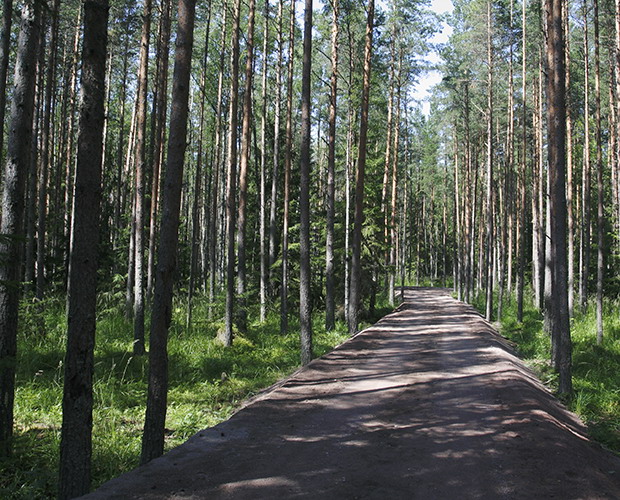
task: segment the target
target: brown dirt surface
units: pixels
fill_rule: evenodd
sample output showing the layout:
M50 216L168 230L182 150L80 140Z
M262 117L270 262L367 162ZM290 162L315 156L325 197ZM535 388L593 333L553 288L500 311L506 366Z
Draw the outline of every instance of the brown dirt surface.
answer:
M582 422L560 404L517 357L504 339L471 307L451 298L447 289L406 289L403 305L377 323L252 400L227 421L194 435L189 441L156 460L106 483L87 499L220 499L263 498L488 499L511 498L603 499L620 498L620 459L589 440Z

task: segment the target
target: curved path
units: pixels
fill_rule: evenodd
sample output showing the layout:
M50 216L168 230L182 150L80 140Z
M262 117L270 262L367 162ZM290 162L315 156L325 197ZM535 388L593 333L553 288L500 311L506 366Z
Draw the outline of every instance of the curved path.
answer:
M492 499L499 498L542 498L575 499L620 498L620 460L587 439L583 425L552 396L512 352L505 342L471 307L452 299L446 289L414 289L405 291L405 301L395 312L261 395L226 422L198 434L163 457L107 483L87 498L149 499L260 498Z

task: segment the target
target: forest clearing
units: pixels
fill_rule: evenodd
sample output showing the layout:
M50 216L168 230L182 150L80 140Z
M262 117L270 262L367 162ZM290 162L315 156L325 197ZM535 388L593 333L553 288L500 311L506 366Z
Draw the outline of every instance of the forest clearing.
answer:
M449 287L456 300L474 305L507 339L557 397L583 419L593 437L617 453L620 446L620 0L455 0L440 14L431 0L303 0L3 0L0 44L0 498L72 498L84 495L116 475L153 461L200 430L226 420L249 397L306 364L311 378L315 359L358 332L399 306L398 291L411 286ZM457 370L463 356L439 342L434 348L422 347L403 381L415 388L418 369L430 353L436 378ZM401 309L417 338L415 310L450 300L441 291L413 291ZM595 484L614 497L614 475L592 469L592 477L573 479L585 496ZM511 356L520 376L509 383L532 382L544 411L557 405ZM493 469L504 488L479 494L508 495L520 488L506 472ZM423 104L414 97L420 81L431 73L439 78ZM483 442L506 453L523 435L515 430L509 443ZM561 426L583 436L583 427L570 414ZM499 377L497 401L517 395ZM471 309L448 301L445 306L470 318ZM440 310L418 345L431 341ZM492 423L519 419L496 414ZM463 370L489 369L484 363Z

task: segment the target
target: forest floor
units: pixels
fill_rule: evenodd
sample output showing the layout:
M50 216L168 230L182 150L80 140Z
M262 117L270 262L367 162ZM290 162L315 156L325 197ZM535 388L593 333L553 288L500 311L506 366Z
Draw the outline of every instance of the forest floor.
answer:
M406 289L403 304L395 311L324 356L254 398L227 421L203 431L159 459L104 484L87 498L149 499L264 498L417 498L421 499L518 498L599 499L620 497L620 459L589 439L579 418L565 409L517 357L508 343L471 307L451 298L447 289Z

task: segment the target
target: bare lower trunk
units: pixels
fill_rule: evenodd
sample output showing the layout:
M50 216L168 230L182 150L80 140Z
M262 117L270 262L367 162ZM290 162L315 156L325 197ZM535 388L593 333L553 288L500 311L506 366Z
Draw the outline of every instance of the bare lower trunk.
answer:
M102 168L106 54L107 46L108 0L87 2L84 7L84 36L83 41L80 114L74 205L75 210L71 235L67 306L67 352L64 365L63 417L60 456L59 499L69 499L88 493L91 478L93 384L96 317L96 294L100 209L102 194Z
M348 322L349 333L354 334L358 328L361 299L361 261L362 227L364 217L363 202L365 175L367 137L370 89L370 79L374 21L374 0L368 0L367 21L365 40L364 65L362 94L361 117L356 178L355 203L355 212L352 251L350 296Z
M332 14L331 63L332 68L330 94L328 151L327 172L326 222L326 265L325 272L326 276L325 325L327 331L331 331L335 325L335 288L334 265L334 229L335 207L335 161L336 139L337 99L338 65L338 35L339 9L338 0L331 0Z
M172 315L173 282L176 264L178 241L179 216L187 133L189 91L195 11L195 0L179 0L178 9L178 21L173 82L169 141L168 146L166 175L162 200L162 216L157 264L157 269L151 318L149 362L149 378L147 406L142 443L141 463L145 463L163 454L168 381L167 337Z
M11 448L17 343L17 333L20 286L9 286L9 283L21 283L22 232L24 213L25 181L30 162L35 85L36 63L40 34L41 3L35 1L28 1L23 4L18 42L13 92L10 116L10 125L4 180L0 229L3 239L0 243L0 252L6 257L0 261L0 456L10 456Z

